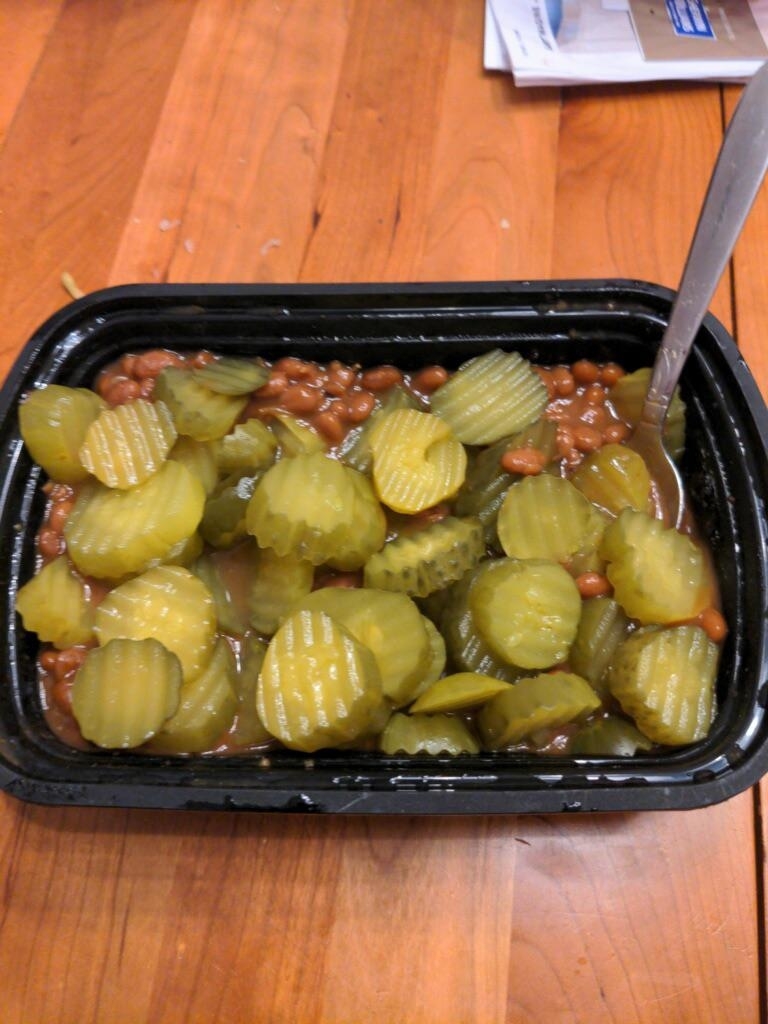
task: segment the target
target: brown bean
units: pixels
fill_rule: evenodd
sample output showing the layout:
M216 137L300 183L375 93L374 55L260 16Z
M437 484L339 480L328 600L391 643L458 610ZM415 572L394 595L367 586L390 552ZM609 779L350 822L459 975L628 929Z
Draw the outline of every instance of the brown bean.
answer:
M589 384L597 382L600 377L600 369L597 364L590 360L583 359L575 362L571 367L571 371L575 379L578 384Z
M538 475L545 468L547 461L546 455L540 450L532 446L524 446L506 451L502 456L500 461L502 469L509 473L528 475Z
M584 453L588 453L596 451L602 446L603 440L601 432L597 429L586 424L581 423L575 425L573 429L573 445L576 450Z
M273 369L270 377L256 392L259 398L266 398L279 397L284 392L288 385L288 379L284 373Z
M55 680L50 689L51 698L53 703L62 711L68 714L72 714L72 694L73 678L68 677Z
M614 443L621 443L628 438L631 432L630 428L627 424L617 421L607 425L603 431L603 440L605 444Z
M617 363L605 363L600 370L600 381L607 387L612 387L625 373L624 369Z
M594 571L582 572L575 579L580 594L583 599L609 595L612 591L612 587L607 577L600 573Z
M422 394L431 394L449 380L449 373L445 368L439 365L426 366L412 376L412 384L415 390Z
M551 371L543 367L535 366L533 368L544 384L547 390L548 401L552 401L555 397L556 391L552 373Z
M133 354L126 354L121 357L118 363L120 373L128 377L133 377L135 372L135 366L136 356Z
M168 367L181 367L185 365L184 360L174 353L163 349L153 349L136 356L133 366L133 375L137 378L155 377L164 369Z
M273 370L285 376L289 381L296 382L300 381L309 382L319 381L322 377L322 371L317 364L292 356L280 358L273 366Z
M324 389L328 395L336 397L344 394L354 383L356 376L355 370L337 361L333 361L329 366L325 376Z
M57 532L44 526L39 532L37 536L37 546L41 556L45 559L51 559L56 557L63 552L63 541L61 537Z
M346 428L340 419L334 403L334 405L314 415L311 420L312 426L332 445L339 444L343 439L346 433Z
M706 632L708 637L715 643L721 643L725 638L728 631L725 619L721 612L712 605L700 613L696 620L697 624Z
M584 392L584 399L589 405L596 406L603 404L605 402L606 392L600 383L594 383L586 386Z
M564 397L573 394L576 389L576 383L573 375L567 367L561 366L553 367L552 374L552 380L556 395Z
M112 406L118 406L134 400L142 396L142 387L139 382L133 379L125 377L116 377L109 385L106 390L102 392L102 396L107 403Z
M306 383L296 383L288 386L280 398L280 405L288 412L295 415L310 414L316 412L324 402L325 396L321 390Z
M74 503L70 498L69 500L60 500L52 504L48 516L48 527L56 533L61 535Z
M39 660L40 667L47 672L52 672L58 657L58 652L54 650L44 650L40 655Z
M199 369L205 367L215 360L213 353L203 350L196 353L189 360L189 365L194 368Z
M385 391L402 382L403 378L402 372L396 367L391 365L384 365L368 370L362 373L360 382L363 388L376 393Z
M347 394L342 404L341 415L347 421L355 424L363 422L373 410L376 402L374 395L369 391L353 388Z
M574 432L571 427L562 423L558 423L556 434L556 448L559 456L563 457L574 448Z

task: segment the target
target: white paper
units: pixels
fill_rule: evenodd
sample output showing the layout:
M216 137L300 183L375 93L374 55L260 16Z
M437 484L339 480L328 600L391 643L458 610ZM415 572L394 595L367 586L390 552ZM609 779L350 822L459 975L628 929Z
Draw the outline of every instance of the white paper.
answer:
M637 40L626 0L486 0L484 64L488 69L511 71L517 85L557 85L664 80L703 80L744 82L762 65L760 60L697 61L646 61ZM768 0L748 0L754 19L768 42Z

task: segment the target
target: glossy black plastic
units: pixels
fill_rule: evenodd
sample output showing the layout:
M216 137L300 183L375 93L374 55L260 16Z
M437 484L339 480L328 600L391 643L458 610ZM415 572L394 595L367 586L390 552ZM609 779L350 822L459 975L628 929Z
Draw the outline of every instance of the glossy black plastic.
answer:
M691 808L721 801L754 784L768 769L768 702L766 506L768 499L768 416L762 398L731 337L712 316L705 321L680 383L688 406L688 446L684 471L696 515L713 551L729 630L718 680L719 715L705 742L675 751L625 760L596 757L570 758L500 754L457 758L412 759L336 751L307 756L288 752L170 759L135 753L85 752L66 747L47 729L38 695L35 670L36 640L22 629L14 610L16 589L34 570L34 538L44 505L39 474L22 448L15 410L24 391L50 382L89 386L100 368L123 354L157 346L278 357L288 353L322 361L336 358L365 365L390 362L410 369L436 362L450 367L491 346L505 346L543 364L579 359L614 360L631 369L651 363L669 313L672 293L652 285L627 280L387 286L132 286L101 291L71 304L42 325L21 353L0 394L0 434L5 468L0 487L0 560L2 579L0 722L0 786L19 798L40 803L174 808L383 813L498 813Z

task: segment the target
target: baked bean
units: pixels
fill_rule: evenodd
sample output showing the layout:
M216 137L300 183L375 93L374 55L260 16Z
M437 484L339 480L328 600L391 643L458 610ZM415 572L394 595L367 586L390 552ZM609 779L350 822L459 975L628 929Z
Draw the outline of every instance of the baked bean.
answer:
M39 659L40 667L47 672L52 672L58 656L58 651L48 649L42 652Z
M72 714L72 688L74 680L71 676L66 678L56 679L50 687L50 694L52 702L62 711L68 714Z
M189 361L189 365L194 368L200 369L208 365L215 360L213 353L203 350L193 355Z
M330 363L323 387L327 395L335 397L343 395L353 384L356 377L356 373L353 369L338 362Z
M269 379L256 392L259 398L266 398L279 397L284 392L288 385L288 380L285 374L281 372L273 370Z
M622 367L615 363L607 363L600 369L600 379L601 383L608 387L612 387L620 378L624 376L625 372Z
M349 391L342 404L342 410L341 414L348 422L357 424L363 422L371 413L375 405L376 400L372 392L356 388Z
M397 367L390 365L383 365L372 369L367 370L362 373L360 382L363 388L375 393L386 391L398 384L402 383L403 377L402 373Z
M147 377L142 380L140 384L140 397L144 399L149 399L153 393L155 384L156 378L152 377Z
M449 376L448 371L443 367L439 365L432 365L424 368L416 373L412 378L412 384L415 390L422 394L430 394L436 390L448 380Z
M584 392L584 400L590 405L596 406L605 403L606 392L600 383L594 383L586 386Z
M62 538L58 532L44 526L39 532L37 536L37 545L40 555L45 559L53 559L63 552L64 546Z
M540 378L546 387L549 401L550 401L555 397L556 391L552 372L546 368L538 366L534 366L533 368Z
M340 443L343 439L346 433L346 428L339 418L337 410L332 406L314 415L311 421L312 425L330 444L335 445Z
M125 354L118 362L120 373L128 377L133 377L135 373L135 367L136 355L132 354Z
M587 599L602 596L606 596L612 592L612 587L608 578L599 572L589 571L578 575L575 580L580 594L583 599Z
M500 462L503 469L509 473L528 475L538 475L545 468L547 461L546 455L540 450L530 445L508 450L502 456Z
M571 368L574 377L578 384L589 384L597 382L600 377L600 369L597 364L590 360L583 359L574 363Z
M282 374L290 381L319 382L322 378L322 372L317 364L296 357L290 356L278 360L274 365L274 370Z
M155 377L164 369L168 367L181 367L185 365L184 360L176 354L163 349L156 349L144 352L136 356L133 366L133 376L137 378Z
M76 672L82 664L86 655L86 650L83 648L73 648L64 649L59 651L53 669L53 673L57 681L63 680Z
M586 424L576 424L573 429L573 446L578 452L588 453L596 451L602 446L603 441L601 432L597 429Z
M451 510L449 505L445 503L439 503L412 516L412 526L418 529L425 528L436 523L440 522L451 514Z
M576 383L573 375L567 367L559 366L552 369L552 379L556 395L564 397L573 394L576 388Z
M134 400L142 396L142 388L138 381L130 378L118 376L111 380L105 387L101 394L105 401L112 406L118 406Z
M701 626L713 642L718 643L723 641L727 633L727 625L723 616L719 610L712 605L700 613L696 620L697 624Z
M608 425L603 431L603 440L605 444L614 443L622 443L630 436L631 430L629 426L622 422L618 421Z
M61 535L70 512L75 502L71 500L58 500L52 504L48 516L48 527L56 533Z
M573 450L575 442L574 433L573 429L569 426L562 423L558 423L555 442L558 455L563 458L567 453Z
M319 389L307 383L297 383L288 386L280 398L280 405L289 413L297 415L314 413L319 410L325 399L323 392Z

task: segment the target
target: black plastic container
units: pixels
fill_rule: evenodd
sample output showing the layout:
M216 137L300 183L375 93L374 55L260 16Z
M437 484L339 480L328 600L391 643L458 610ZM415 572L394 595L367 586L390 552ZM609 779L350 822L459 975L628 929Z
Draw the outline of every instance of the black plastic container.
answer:
M758 390L731 337L713 317L707 317L680 383L688 408L688 442L684 471L695 514L712 549L729 629L718 679L719 715L707 740L675 751L628 759L487 754L474 757L413 759L337 751L305 755L288 752L171 758L119 752L84 752L65 746L48 730L36 687L37 639L24 631L14 611L17 587L34 571L34 537L44 508L40 475L23 449L15 410L24 391L48 383L91 385L99 369L125 353L156 347L278 357L288 354L324 361L336 358L365 365L390 362L410 369L436 362L451 367L492 346L514 349L538 363L615 360L630 370L652 362L670 310L670 291L630 280L388 286L137 286L105 290L72 303L41 326L21 353L0 394L0 436L6 465L0 492L0 533L3 602L0 641L4 673L0 693L0 786L19 798L39 803L174 808L383 813L491 813L692 808L723 800L755 783L768 768L768 701L766 503L768 499L768 414Z

